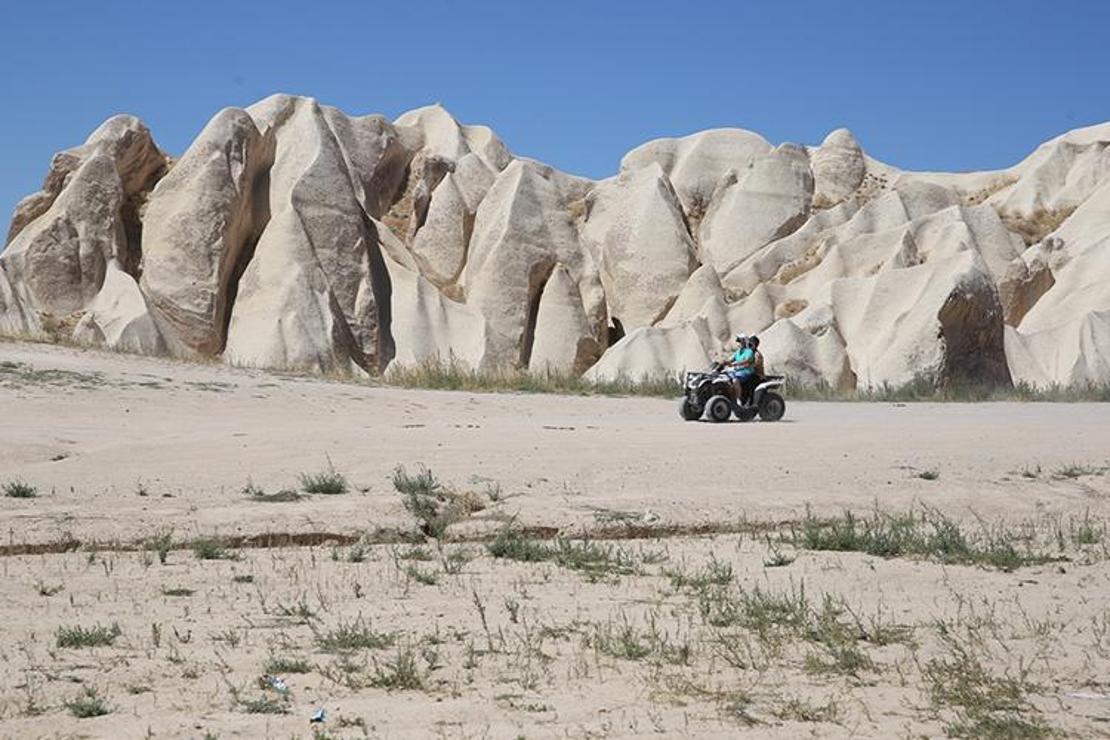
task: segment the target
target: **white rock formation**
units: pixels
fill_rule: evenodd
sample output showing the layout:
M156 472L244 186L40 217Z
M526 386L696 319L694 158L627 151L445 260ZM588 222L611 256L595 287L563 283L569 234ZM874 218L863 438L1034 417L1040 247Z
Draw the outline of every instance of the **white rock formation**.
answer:
M600 255L601 275L611 316L617 317L626 330L651 325L661 319L680 292L697 264L693 241L686 228L677 198L661 168L653 163L639 169L623 172L619 177L601 184L587 198L587 214L582 233L594 252Z
M216 355L223 351L237 283L267 218L266 180L274 155L273 137L263 137L245 110L227 108L216 115L152 193L145 216L142 247L143 269L140 285L153 310L154 316L176 354Z
M175 164L160 151L142 123L128 115L111 118L82 145L55 155L42 190L18 203L0 261L0 333L38 333L147 354L206 355L248 365L374 372L427 362L581 373L595 379L654 376L699 367L728 349L735 332L761 333L768 364L802 381L846 389L917 381L1082 385L1110 383L1110 124L1079 129L1045 143L1012 168L978 173L904 172L868 157L848 130L836 129L818 146L772 145L756 134L729 128L645 143L623 157L618 175L595 183L513 155L489 128L461 124L439 105L414 110L391 122L378 115L352 117L310 99L276 95L247 108L219 112Z

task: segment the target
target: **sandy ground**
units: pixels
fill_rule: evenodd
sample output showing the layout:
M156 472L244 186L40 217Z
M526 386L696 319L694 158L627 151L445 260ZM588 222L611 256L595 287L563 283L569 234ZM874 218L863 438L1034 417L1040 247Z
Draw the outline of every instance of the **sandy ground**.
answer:
M1020 715L1080 737L1110 733L1110 584L1104 523L1110 516L1110 405L790 403L783 423L682 423L672 401L398 390L19 343L0 343L0 484L19 478L38 489L35 499L0 498L3 593L0 603L0 736L191 737L466 737L735 736L890 736L959 734L960 709L929 692L945 665L984 666L987 687L1025 686ZM976 527L1001 522L1029 529L1069 559L1006 571L926 560L811 551L780 544L754 525L873 508L896 511L926 505ZM589 575L553 562L525 563L493 558L478 540L509 523L567 536L638 526L647 534L609 545L633 566ZM821 669L840 643L777 624L770 633L749 620L715 618L714 605L740 603L754 593L805 600L808 615L821 613L825 594L837 603L837 623L885 625L901 637L887 641L860 627L851 643L867 660L853 668ZM451 488L483 499L484 509L452 527L443 549L377 543L420 537L390 480L394 467L424 464ZM242 493L247 481L271 493L332 465L355 490L283 503L258 503ZM301 534L308 546L232 549L238 560L200 560L184 547L190 538ZM337 654L320 642L331 630L358 624L390 636L388 647ZM81 649L58 646L59 628L119 625L113 645ZM305 660L308 673L284 673L288 695L257 685L274 657ZM104 717L76 719L64 705L94 686L112 711ZM162 564L142 544L160 532L179 543ZM1078 546L1064 540L1078 521L1096 522L1096 536ZM399 662L412 667L419 686L389 686ZM722 583L688 585L709 567L733 571ZM319 707L329 711L327 723L310 726L308 716ZM682 535L697 524L729 534ZM289 713L249 713L251 706Z

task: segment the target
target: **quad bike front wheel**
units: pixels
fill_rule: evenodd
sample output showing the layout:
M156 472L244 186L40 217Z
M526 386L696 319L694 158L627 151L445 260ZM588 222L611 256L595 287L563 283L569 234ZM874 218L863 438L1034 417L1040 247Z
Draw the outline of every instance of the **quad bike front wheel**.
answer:
M770 422L779 421L783 416L785 412L785 402L781 395L773 392L768 392L764 394L760 404L759 413L761 420Z
M728 421L732 413L732 405L728 398L722 395L718 395L711 397L706 406L706 414L708 419L713 422L720 423Z
M683 398L680 403L680 417L687 421L694 421L699 419L703 413L704 409L691 402L688 398Z

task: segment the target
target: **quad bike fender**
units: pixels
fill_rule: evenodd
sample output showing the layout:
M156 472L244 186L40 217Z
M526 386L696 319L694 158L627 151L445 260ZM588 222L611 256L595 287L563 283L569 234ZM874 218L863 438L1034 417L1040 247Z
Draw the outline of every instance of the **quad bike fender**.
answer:
M782 379L767 380L759 384L754 390L752 396L752 405L758 409L765 392L783 387L786 382Z

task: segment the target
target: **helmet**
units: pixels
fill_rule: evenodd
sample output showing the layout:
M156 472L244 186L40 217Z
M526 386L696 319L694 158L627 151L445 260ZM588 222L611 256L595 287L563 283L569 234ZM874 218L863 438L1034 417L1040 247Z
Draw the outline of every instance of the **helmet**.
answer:
M760 341L758 337L754 335L749 338L748 342L750 347L754 349L758 348Z
M748 339L747 335L742 332L737 333L735 338L737 343L742 347L747 346Z

